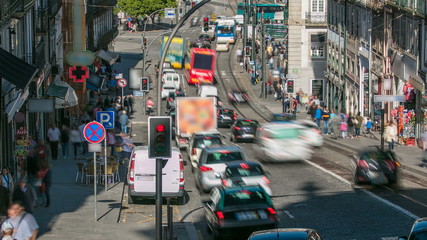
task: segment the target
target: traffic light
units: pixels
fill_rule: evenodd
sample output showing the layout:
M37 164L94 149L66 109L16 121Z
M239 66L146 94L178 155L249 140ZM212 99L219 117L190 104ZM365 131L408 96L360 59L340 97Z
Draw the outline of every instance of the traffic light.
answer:
M287 88L287 93L294 93L294 80L287 80L287 84L286 82Z
M171 158L172 146L171 121L171 117L157 116L155 117L149 117L148 130L149 134L148 153L149 158Z
M204 17L203 19L204 23L204 30L206 33L209 29L209 18L208 17Z
M145 36L143 39L143 45L145 49L147 46L147 39Z
M141 77L141 86L142 84L141 90L143 91L147 91L147 93L150 89L149 78L147 77Z
M194 2L191 3L192 8L195 7L196 3Z
M245 49L245 56L250 56L251 54L251 47L250 46L246 46Z

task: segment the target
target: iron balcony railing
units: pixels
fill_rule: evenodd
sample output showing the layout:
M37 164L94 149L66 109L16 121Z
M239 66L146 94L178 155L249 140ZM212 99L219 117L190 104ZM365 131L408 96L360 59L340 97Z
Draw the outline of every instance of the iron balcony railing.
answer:
M388 0L387 3L394 6L401 7L405 8L406 10L413 11L425 16L427 13L426 5L427 5L426 1L424 0Z
M43 40L39 41L41 42L36 43L36 45L33 57L33 65L37 66L40 70L43 67L46 61L46 56L45 41Z
M50 17L51 17L55 16L58 12L62 5L62 1L60 0L48 0L48 13Z
M386 0L354 0L354 1L366 6L373 9L380 9L384 7L385 5Z
M306 12L305 17L305 22L309 24L326 24L327 22L327 14L324 12Z

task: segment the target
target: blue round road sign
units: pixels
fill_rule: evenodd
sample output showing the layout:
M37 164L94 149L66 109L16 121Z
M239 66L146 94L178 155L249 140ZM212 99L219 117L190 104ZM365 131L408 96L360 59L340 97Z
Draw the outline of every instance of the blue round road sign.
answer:
M99 143L104 139L106 134L104 126L101 123L93 121L85 125L83 132L84 137L88 142L93 143Z

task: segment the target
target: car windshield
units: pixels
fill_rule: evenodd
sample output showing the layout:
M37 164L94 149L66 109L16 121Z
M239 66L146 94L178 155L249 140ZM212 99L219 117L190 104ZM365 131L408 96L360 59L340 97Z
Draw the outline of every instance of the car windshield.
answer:
M228 162L230 161L243 160L243 157L241 152L237 152L225 151L226 150L222 151L211 153L208 155L206 163L209 164L214 164Z
M173 86L164 86L163 89L169 89L167 90L174 89L176 88Z
M246 190L242 189L244 190L235 191L225 194L224 199L224 206L234 206L238 205L255 204L266 204L271 205L271 202L269 198L264 191L259 190L251 191Z
M258 124L258 122L254 120L247 119L245 120L240 121L236 124L239 126L257 126Z
M232 116L233 116L233 111L232 110L224 109L220 109L219 112L221 115Z
M221 138L220 138L216 136L211 136L213 137L209 137L197 138L194 143L194 148L201 148L201 149L205 148L214 144L222 144Z
M278 129L274 130L271 134L271 138L278 139L288 139L297 138L300 134L300 130L295 128L284 128L282 129Z
M244 166L236 167L231 167L227 168L226 173L227 177L231 178L232 177L244 177L259 176L263 176L264 174L263 169L259 166L250 166L250 167L244 164L242 165Z
M421 232L415 233L412 235L414 236L409 239L411 240L427 240L427 231L423 231L425 232Z

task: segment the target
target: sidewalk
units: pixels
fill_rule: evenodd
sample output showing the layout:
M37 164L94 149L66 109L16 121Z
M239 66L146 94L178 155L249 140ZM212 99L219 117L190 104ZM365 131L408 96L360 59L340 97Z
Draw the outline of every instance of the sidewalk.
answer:
M261 99L260 96L262 92L262 84L252 85L250 83L250 75L242 69L237 61L234 61L232 67L237 74L236 79L240 80L240 84L253 100L250 104L261 113L265 116L269 116L273 113L282 113L282 106L281 102L276 102L273 95L267 95L267 99ZM404 169L422 176L427 177L427 163L422 162L422 150L415 146L395 145L395 152L401 159L401 163ZM340 139L336 140L329 136L324 136L325 142L324 146L329 147L333 146L335 149L339 149L343 152L356 152L361 149L369 147L380 146L380 136L379 132L373 132L375 138L369 138L365 137L349 139ZM301 119L311 118L305 113L298 113L296 118ZM235 49L242 49L243 46L242 41L237 41L236 44ZM384 147L388 147L387 142Z

